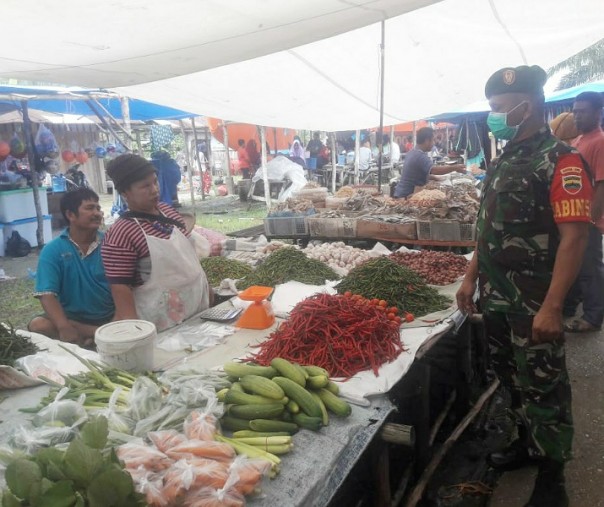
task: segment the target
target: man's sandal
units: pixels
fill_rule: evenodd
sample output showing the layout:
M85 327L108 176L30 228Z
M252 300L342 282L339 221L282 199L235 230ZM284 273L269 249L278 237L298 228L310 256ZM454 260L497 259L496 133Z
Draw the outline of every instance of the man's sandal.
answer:
M581 318L576 318L565 322L564 325L564 331L572 333L583 333L596 332L600 330L601 328L592 325L583 319Z

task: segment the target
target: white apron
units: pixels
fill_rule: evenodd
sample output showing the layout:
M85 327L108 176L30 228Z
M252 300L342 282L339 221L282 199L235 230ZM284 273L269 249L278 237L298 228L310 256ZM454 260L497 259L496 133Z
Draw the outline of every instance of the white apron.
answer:
M140 319L152 322L156 325L158 333L172 327L195 314L209 307L209 287L207 279L198 259L193 246L183 233L175 225L169 239L162 239L146 234L143 229L149 250L151 265L150 276L142 285L134 289L134 297L137 313Z

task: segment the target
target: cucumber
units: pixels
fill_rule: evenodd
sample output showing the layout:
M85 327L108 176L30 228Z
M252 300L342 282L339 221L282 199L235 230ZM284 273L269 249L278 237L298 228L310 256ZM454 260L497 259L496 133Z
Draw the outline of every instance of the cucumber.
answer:
M321 418L321 409L309 391L308 391L303 387L288 378L282 377L274 377L273 382L280 386L290 399L294 401L299 405L301 410L310 416Z
M316 392L311 392L312 395L315 400L319 405L321 409L322 415L322 422L323 426L327 426L329 423L329 417L326 406L325 405L320 397Z
M224 415L220 420L221 426L232 431L249 430L250 428L250 421L233 417L228 415Z
M293 381L302 387L306 386L306 378L303 369L296 365L282 358L274 358L271 362L271 366L278 371L280 375L289 379Z
M269 419L279 417L282 413L284 409L284 405L278 403L267 405L263 404L251 405L231 405L228 410L229 415L237 418L250 420L255 419Z
M246 375L256 375L268 378L272 378L278 374L277 370L270 366L261 366L231 361L224 364L223 367L224 371L230 376L240 378Z
M329 391L335 395L338 395L339 393L339 386L335 383L333 381L329 381L329 382L325 388Z
M249 428L255 431L266 432L287 432L291 434L298 432L298 426L294 423L282 421L275 420L261 419L255 419L250 421L249 422Z
M329 377L329 372L325 369L317 366L311 365L304 365L303 368L307 371L310 376L314 376L323 375Z
M286 408L290 413L294 414L299 412L300 411L300 407L299 406L295 401L291 400L286 404Z
M350 415L352 410L350 405L345 401L326 389L321 389L316 392L325 405L328 410L332 412L336 415L342 417L346 417Z
M328 377L324 375L318 375L316 376L310 376L307 381L307 387L311 389L318 389L326 387L328 385L329 381Z
M277 400L281 400L285 395L283 389L272 380L258 375L245 375L239 380L244 390L251 393Z
M288 402L287 397L285 397L280 400L276 400L258 395L254 395L230 389L226 393L223 400L219 400L227 404L242 405L269 405L277 403L284 405Z
M293 415L293 419L296 424L301 427L313 431L319 431L322 426L322 421L321 417L312 417L301 412Z

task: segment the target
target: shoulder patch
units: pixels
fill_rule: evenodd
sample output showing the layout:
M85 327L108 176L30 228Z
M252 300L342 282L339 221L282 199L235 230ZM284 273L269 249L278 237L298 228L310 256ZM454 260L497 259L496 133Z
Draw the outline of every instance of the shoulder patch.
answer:
M566 193L573 195L579 193L583 188L581 175L583 171L582 168L574 166L568 166L570 167L565 167L560 170L562 177L562 187Z

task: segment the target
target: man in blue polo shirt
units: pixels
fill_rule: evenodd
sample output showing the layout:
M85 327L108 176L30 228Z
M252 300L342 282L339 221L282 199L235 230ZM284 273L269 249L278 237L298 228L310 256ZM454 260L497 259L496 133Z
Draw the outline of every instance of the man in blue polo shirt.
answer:
M45 313L33 318L28 326L28 330L64 341L86 346L92 345L96 328L112 320L115 311L114 304L101 260L100 245L104 234L99 231L103 218L98 196L95 192L87 188L80 188L64 194L60 203L61 211L69 225L60 235L45 246L40 254L37 271L35 292L34 296L39 298Z
M434 165L432 160L427 153L431 151L434 145L434 130L428 126L417 130L416 143L416 147L408 152L405 157L401 177L393 195L397 198L405 198L412 194L416 186L424 186L432 176L444 175L456 171L462 173L466 171L465 165L454 165L438 166Z

